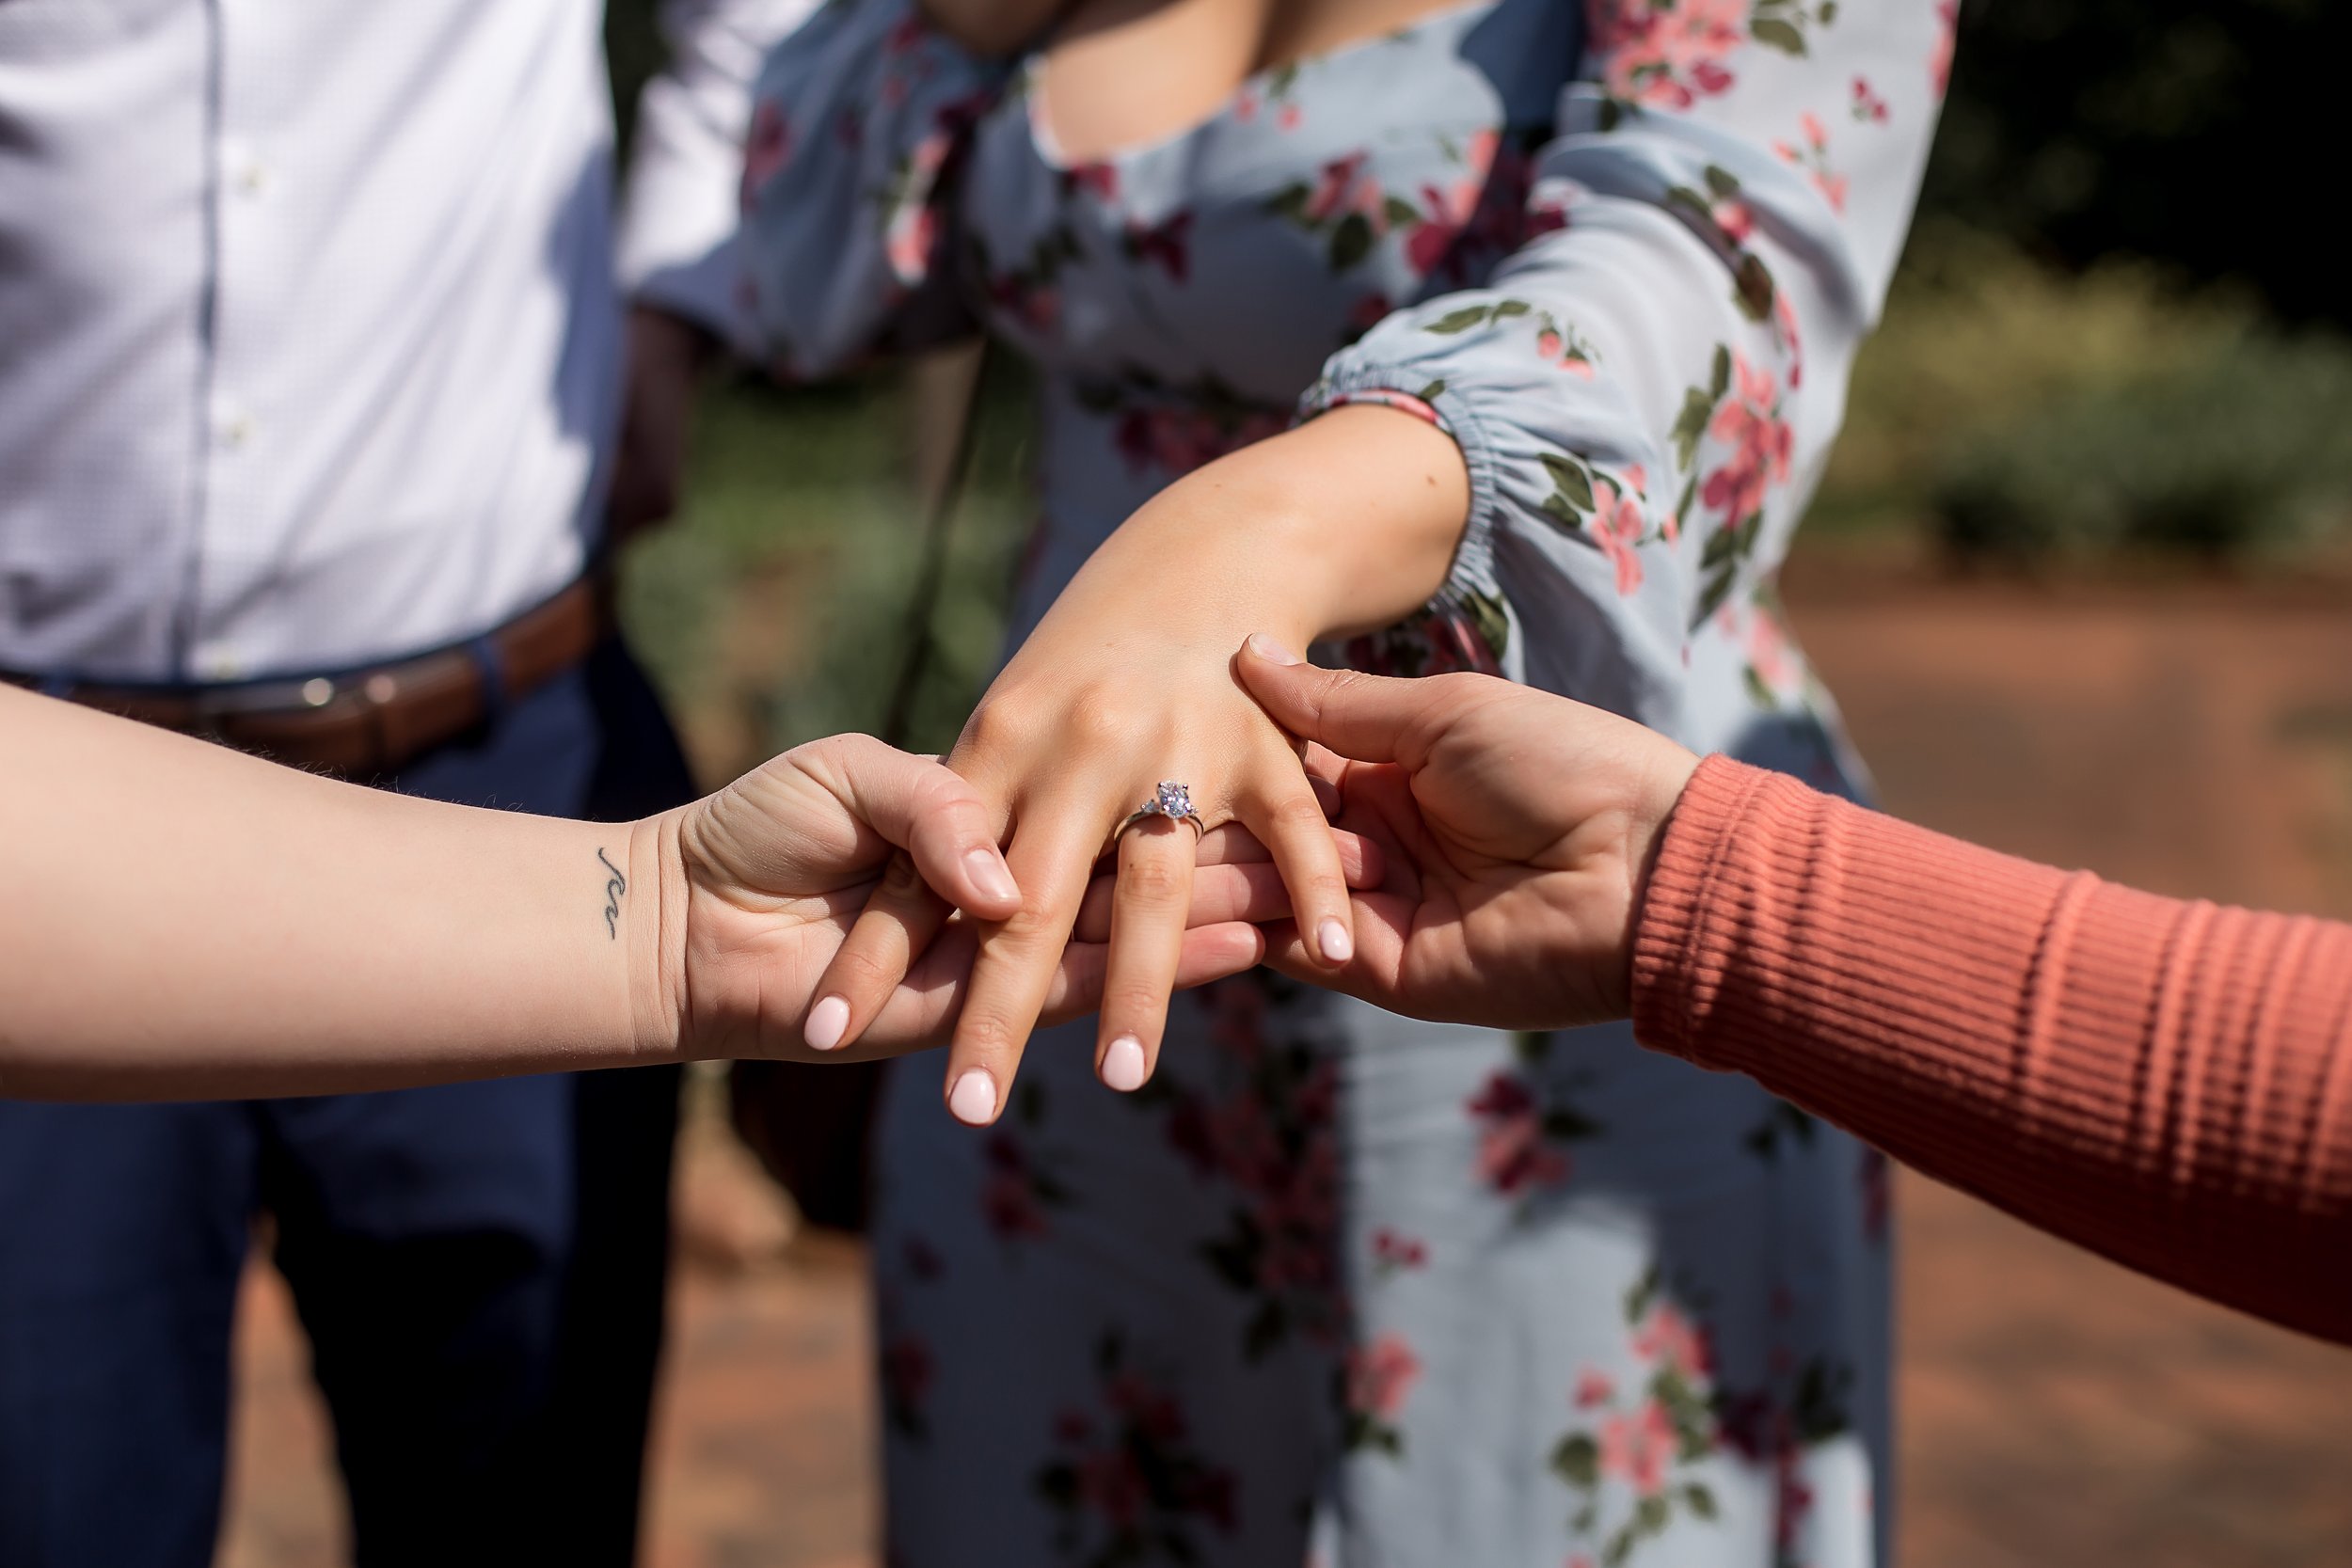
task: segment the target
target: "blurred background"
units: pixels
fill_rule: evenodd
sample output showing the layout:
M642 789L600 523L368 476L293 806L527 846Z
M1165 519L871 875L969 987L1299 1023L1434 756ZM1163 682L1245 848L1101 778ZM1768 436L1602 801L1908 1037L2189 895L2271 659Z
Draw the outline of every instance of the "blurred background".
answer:
M1793 617L1898 814L1999 847L2174 893L2352 916L2352 300L2324 214L2352 146L2334 93L2352 47L2352 11L2313 0L2012 0L1963 6L1956 72L1921 214L1884 325L1859 364L1846 433L1785 580ZM2140 1282L1926 1181L1901 1181L1900 1521L1905 1568L2169 1568L2352 1563L2352 1357ZM625 611L709 784L812 734L878 726L904 643L920 537L915 397L902 375L812 392L723 382L706 396L683 515L628 559ZM681 1242L646 1548L656 1568L864 1568L877 1562L863 1263L855 1243L803 1228L724 1129L723 1075L694 1081L677 1197ZM342 1516L298 1327L265 1263L248 1281L232 1503L224 1558L230 1568L307 1568L339 1561ZM1027 516L1021 376L992 372L912 739L948 739L994 657L999 603ZM613 0L609 29L622 120L659 48L648 0Z

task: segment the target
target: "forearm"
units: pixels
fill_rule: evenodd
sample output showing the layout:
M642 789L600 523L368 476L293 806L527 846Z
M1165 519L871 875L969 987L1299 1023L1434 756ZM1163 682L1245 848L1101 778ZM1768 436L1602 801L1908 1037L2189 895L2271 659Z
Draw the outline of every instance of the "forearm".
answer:
M2014 860L1909 827L1717 759L1684 794L1648 890L1637 942L1635 1019L1645 1042L1742 1073L1922 1169L2132 1266L2314 1333L2352 1340L2352 927L2170 901Z
M37 1098L151 1099L316 1092L633 1062L675 1053L675 1022L663 1005L660 824L594 825L450 806L327 782L202 743L0 689L0 730L9 737L0 778L0 882L12 893L0 920L0 1094Z
M1391 625L1428 601L1443 583L1469 514L1468 476L1457 446L1443 432L1411 416L1376 405L1338 408L1295 430L1241 450L1189 475L1139 510L1098 551L1061 596L1069 611L1149 605L1152 632L1228 657L1242 636L1260 630L1289 638L1293 646Z

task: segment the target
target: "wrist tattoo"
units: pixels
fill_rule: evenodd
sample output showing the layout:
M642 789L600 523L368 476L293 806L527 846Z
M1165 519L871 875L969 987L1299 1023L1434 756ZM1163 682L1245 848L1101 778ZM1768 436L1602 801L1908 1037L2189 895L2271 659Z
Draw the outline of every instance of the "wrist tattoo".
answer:
M609 874L605 886L605 907L603 912L607 921L609 939L617 941L617 926L620 897L627 892L628 884L625 876L607 857L600 846L596 850L596 857Z

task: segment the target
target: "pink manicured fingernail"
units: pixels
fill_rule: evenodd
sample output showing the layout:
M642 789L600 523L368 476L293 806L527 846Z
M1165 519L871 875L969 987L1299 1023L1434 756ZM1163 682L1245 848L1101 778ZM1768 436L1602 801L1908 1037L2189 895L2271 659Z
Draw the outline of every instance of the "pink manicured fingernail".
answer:
M968 870L976 885L982 892L1000 900L1013 900L1019 897L1018 888L1001 856L994 849L982 847L969 850L965 857Z
M831 1051L841 1045L850 1019L850 1006L845 999L836 995L829 995L820 999L810 1010L804 1022L803 1038L809 1048L818 1051Z
M974 1069L966 1071L956 1082L949 1096L948 1106L952 1114L965 1124L977 1127L987 1125L996 1112L996 1090L990 1074L985 1069Z
M1296 666L1304 661L1266 633L1256 633L1248 638L1248 645L1257 656L1269 662L1283 666Z
M1351 936L1343 925L1335 919L1326 919L1318 927L1318 942L1322 955L1327 961L1335 965L1346 963L1353 956L1353 947Z
M1145 1056L1139 1040L1132 1036L1120 1036L1112 1040L1106 1050L1101 1069L1101 1081L1109 1087L1121 1092L1133 1092L1144 1085L1146 1073Z

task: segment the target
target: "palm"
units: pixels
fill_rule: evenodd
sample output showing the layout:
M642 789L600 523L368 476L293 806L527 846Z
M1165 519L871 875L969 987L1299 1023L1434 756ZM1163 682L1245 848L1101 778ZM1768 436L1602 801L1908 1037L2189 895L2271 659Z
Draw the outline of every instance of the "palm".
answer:
M803 1019L822 976L871 893L893 872L894 845L863 818L850 771L822 741L778 757L691 809L678 830L686 881L681 1006L688 1027L711 1054L771 1057L802 1053ZM907 974L861 1042L860 1055L886 1054L940 1044L953 1017L959 981L969 969L973 942L960 922ZM795 824L792 833L777 833L776 823Z

